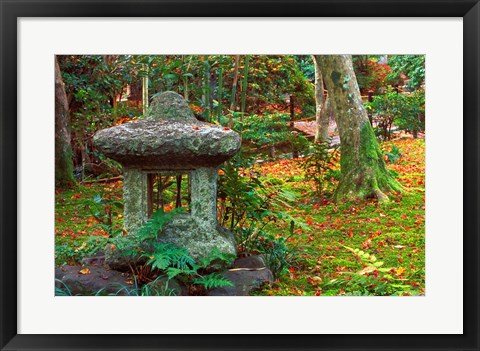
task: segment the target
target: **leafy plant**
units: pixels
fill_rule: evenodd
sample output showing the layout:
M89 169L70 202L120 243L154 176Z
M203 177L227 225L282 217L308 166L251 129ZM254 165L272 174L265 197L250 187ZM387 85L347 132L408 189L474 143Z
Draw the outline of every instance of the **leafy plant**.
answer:
M102 194L98 194L93 198L91 202L84 202L83 205L87 207L90 211L92 215L98 222L104 230L108 233L109 237L112 237L120 232L120 227L121 223L115 227L114 222L114 218L113 213L115 209L123 211L123 201L112 197L110 193L106 192Z
M383 140L390 140L392 127L395 122L400 129L414 132L415 134L424 129L424 108L425 102L423 89L411 94L403 93L398 93L391 88L383 95L374 96L373 101L365 104L366 108L373 112L377 125L376 127L382 137Z
M160 209L154 212L144 225L137 230L137 231L126 236L122 235L118 235L110 239L109 240L110 247L120 253L128 262L132 262L131 269L134 274L138 273L140 267L137 267L137 264L142 265L146 262L145 257L150 257L153 249L151 243L155 240L165 224L172 218L174 214L185 211L183 208L178 208L168 212L164 212Z
M242 139L254 146L260 147L270 145L275 145L279 143L289 141L291 132L287 124L290 119L289 114L277 113L273 113L271 114L265 114L261 116L257 115L252 115L244 116L241 120L235 118L234 129L240 131L242 135Z
M390 163L394 163L400 159L402 154L400 149L394 144L392 144L391 149L389 152L385 151L384 153L387 157L387 158Z
M231 263L234 258L230 255L221 254L218 249L214 249L209 256L201 259L197 262L184 267L179 266L177 267L169 267L166 271L169 278L178 278L186 284L193 284L202 286L206 289L229 286L233 286L233 283L217 272L207 273L211 264L227 263Z
M409 87L416 88L423 84L425 80L425 55L390 55L389 58L389 64L393 72L389 75L389 79L394 79L398 80L402 73L409 77Z
M266 266L269 268L273 275L274 279L278 279L280 275L293 265L299 258L299 250L295 247L289 247L287 243L289 238L293 235L294 226L294 222L291 220L289 235L286 237L277 237L271 234L263 234L257 242L255 246L259 252L264 257Z
M345 295L364 296L372 295L376 296L397 295L415 295L419 293L407 282L418 272L415 272L408 277L402 279L401 275L406 272L402 267L396 268L383 268L384 262L378 260L375 256L357 248L356 249L341 245L358 258L363 267L362 270L355 272L342 272L339 277L322 284L322 288L328 296L328 291L333 289L335 293L339 290L343 291Z
M72 296L71 290L69 288L63 281L59 279L55 279L55 296Z
M274 188L266 186L251 166L254 160L246 158L241 154L237 154L234 158L225 163L220 170L220 175L218 183L218 196L219 200L218 209L219 224L228 228L235 233L241 232L241 228L252 227L253 224L261 221L265 225L269 222L290 218L285 212L295 200L294 194L278 187Z
M335 178L334 171L334 167L338 160L339 154L337 149L331 149L329 140L325 142L318 142L310 145L307 155L303 160L302 167L305 173L305 180L314 182L316 187L316 194L320 197L326 188L327 184L331 183L332 177Z
M403 103L405 103L403 107L402 112L399 117L395 120L395 124L402 130L413 132L412 133L415 139L417 137L418 133L425 130L425 90L420 89L409 94L405 94Z
M204 274L212 264L230 264L234 258L232 255L222 254L218 249L214 249L208 257L201 259L197 262L190 256L187 250L168 243L163 243L155 241L159 233L165 224L172 218L175 213L182 212L182 207L166 213L160 210L156 211L152 216L138 231L127 236L122 236L115 238L111 241L116 250L120 250L121 254L129 261L137 263L130 266L140 290L134 290L141 293L145 293L145 289L152 289L152 285L143 286L140 282L147 279L149 277L142 277L140 273L143 272L142 267L146 266L150 269L145 271L150 275L157 274L167 277L167 285L171 279L176 278L188 285L199 285L207 289L233 285L227 279L220 275L215 273Z

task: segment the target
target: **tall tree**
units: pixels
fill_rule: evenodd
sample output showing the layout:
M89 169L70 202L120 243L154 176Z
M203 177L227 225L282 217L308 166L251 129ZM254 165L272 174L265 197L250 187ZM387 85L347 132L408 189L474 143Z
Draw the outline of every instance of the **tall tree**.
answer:
M327 141L328 137L328 129L330 120L330 116L329 112L330 108L330 103L328 97L329 96L325 97L324 92L324 83L319 62L318 56L313 56L313 58L315 69L315 91L316 113L316 127L315 142L323 142Z
M388 201L387 193L393 191L401 191L402 187L394 178L386 166L383 158L383 154L376 139L373 129L368 119L366 111L363 105L357 81L353 68L351 55L323 55L317 57L330 97L340 135L341 145L341 176L335 195L337 200L343 199L347 200L352 199L375 197L380 201Z
M71 145L70 123L68 102L65 90L65 85L63 81L57 57L55 57L55 184L59 187L64 187L74 183L73 170L72 150Z

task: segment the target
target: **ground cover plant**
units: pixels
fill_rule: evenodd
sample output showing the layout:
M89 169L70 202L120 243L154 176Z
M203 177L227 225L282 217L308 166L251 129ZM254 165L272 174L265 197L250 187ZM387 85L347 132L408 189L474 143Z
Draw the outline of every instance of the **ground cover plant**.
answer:
M264 296L412 296L425 294L425 104L424 59L416 56L384 55L281 56L246 55L162 56L111 55L106 57L94 56L62 56L57 58L59 77L64 83L62 110L58 108L55 207L55 265L59 268L65 265L76 266L81 274L91 274L84 266L93 257L119 252L131 261L124 271L128 281L112 293L100 288L96 294L139 296L152 295L204 295L215 289L228 289L236 286L217 267L237 272L245 269L232 266L235 259L258 256L271 274L268 284L255 287L250 294ZM233 130L241 134L242 146L237 154L217 167L217 224L233 235L238 257L231 257L214 248L206 258L193 257L186 248L157 242L158 234L174 216L191 213L191 173L149 173L149 219L133 233L125 230L124 178L121 164L106 157L95 146L92 136L101 129L142 119L148 103L166 90L178 92L199 121L189 128L202 133L202 123L207 121L227 134ZM57 295L73 295L73 289L61 280L56 280Z

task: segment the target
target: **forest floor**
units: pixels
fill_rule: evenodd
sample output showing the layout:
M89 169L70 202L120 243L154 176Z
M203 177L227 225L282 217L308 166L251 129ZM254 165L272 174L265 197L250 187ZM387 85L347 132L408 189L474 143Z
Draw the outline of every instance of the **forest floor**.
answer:
M425 281L425 140L407 138L383 143L382 148L389 152L393 143L401 150L402 156L397 162L388 164L388 168L398 173L398 179L405 188L405 193L390 195L391 202L379 204L375 201L356 203L336 203L318 198L313 182L304 180L304 173L301 165L302 159L281 160L263 163L255 166L266 180L276 178L275 185L296 194L296 202L286 211L305 225L295 227L293 235L288 238L288 242L299 254L297 262L283 274L274 286L265 288L256 295L424 295ZM107 236L120 234L123 222L121 204L123 188L122 180L108 183L80 184L69 190L56 192L55 226L56 244L56 264L79 264L82 258L104 248ZM285 236L285 226L268 228L277 236Z

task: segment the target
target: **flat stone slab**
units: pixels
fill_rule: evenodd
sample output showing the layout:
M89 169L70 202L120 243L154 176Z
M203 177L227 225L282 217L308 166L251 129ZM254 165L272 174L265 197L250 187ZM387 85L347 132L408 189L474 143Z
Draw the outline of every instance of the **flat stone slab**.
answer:
M235 285L231 287L225 287L213 289L207 293L208 296L248 296L252 292L261 288L265 284L273 284L273 275L270 270L266 267L262 257L253 255L236 259L233 266L234 268L222 273L223 276L231 281Z
M268 268L234 268L221 274L235 285L234 286L224 287L213 289L207 293L208 296L247 296L254 291L260 289L265 284L269 284L273 283L273 274Z
M261 256L258 256L254 255L252 256L242 257L235 260L233 268L262 268L266 267L264 260Z
M84 266L63 266L55 268L55 277L63 282L68 288L72 296L79 295L85 296L100 295L107 295L111 294L126 295L125 291L119 291L126 286L130 288L132 284L126 284L130 279L130 274L123 274L119 272L111 270L107 267L103 265L86 265ZM56 281L55 285L59 288L65 288L65 286L59 282Z

